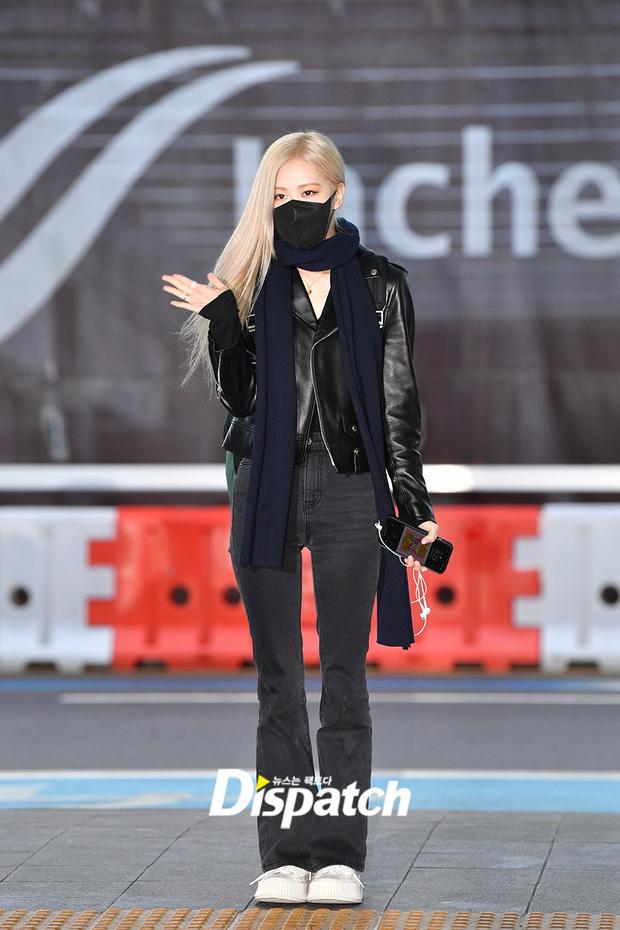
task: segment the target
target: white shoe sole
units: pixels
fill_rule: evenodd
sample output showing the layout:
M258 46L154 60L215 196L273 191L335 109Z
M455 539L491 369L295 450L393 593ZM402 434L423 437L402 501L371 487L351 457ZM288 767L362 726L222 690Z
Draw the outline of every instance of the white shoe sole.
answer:
M363 899L363 890L360 886L355 886L338 879L325 878L321 879L311 880L307 897L307 903L341 903L345 904L354 903L360 903Z
M284 878L275 878L273 879L265 879L260 882L255 894L254 899L260 902L273 903L306 903L306 891L300 887L300 883Z

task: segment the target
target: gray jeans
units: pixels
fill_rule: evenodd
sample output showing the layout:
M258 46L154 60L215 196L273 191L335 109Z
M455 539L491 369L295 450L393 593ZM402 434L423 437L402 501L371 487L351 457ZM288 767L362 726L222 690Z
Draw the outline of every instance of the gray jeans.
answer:
M295 467L283 569L241 567L235 555L240 549L251 459L241 459L234 485L230 547L232 565L248 619L258 680L259 709L256 748L256 773L268 778L297 778L296 785L317 791L317 786L307 780L315 775L306 703L301 625L301 549L306 545L311 553L322 683L317 747L321 784L341 789L355 781L360 792L370 787L372 759L372 727L366 677L366 664L372 612L380 568L381 548L375 526L376 510L371 473L351 474L338 473L332 464L319 431L311 433L305 461ZM259 851L263 870L289 864L313 871L337 862L361 871L365 869L368 816L358 812L347 816L339 806L337 816L315 814L314 810L293 818L290 828L281 827L281 814L257 816Z

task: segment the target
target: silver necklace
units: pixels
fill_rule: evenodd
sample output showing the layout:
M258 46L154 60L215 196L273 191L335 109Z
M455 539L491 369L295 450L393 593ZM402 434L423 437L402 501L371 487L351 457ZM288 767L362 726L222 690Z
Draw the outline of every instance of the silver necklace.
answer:
M304 283L308 291L308 295L312 293L312 289L314 285L320 276L329 273L331 269L326 270L318 273L312 284L308 286L304 280ZM302 278L303 281L303 275Z

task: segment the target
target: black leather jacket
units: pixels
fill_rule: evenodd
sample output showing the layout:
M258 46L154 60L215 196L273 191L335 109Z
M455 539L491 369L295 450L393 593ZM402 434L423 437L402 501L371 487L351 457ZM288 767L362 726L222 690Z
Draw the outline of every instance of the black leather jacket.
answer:
M430 519L437 523L424 479L420 452L421 410L413 363L414 327L414 308L405 268L360 244L357 256L375 304L378 324L382 330L384 349L383 383L386 468L392 484L393 494L400 518L414 525ZM297 464L303 460L316 397L321 432L333 466L341 473L370 471L346 379L331 291L321 315L312 326L305 317L297 284L293 286L293 301L297 394ZM254 433L254 412L256 397L255 367L254 310L240 326L233 293L228 291L203 307L202 315L211 319L228 312L225 348L216 336L218 331L213 321L209 328L208 341L210 358L216 378L218 397L229 412L222 447L240 456L251 457ZM233 310L237 318L236 323L229 318Z

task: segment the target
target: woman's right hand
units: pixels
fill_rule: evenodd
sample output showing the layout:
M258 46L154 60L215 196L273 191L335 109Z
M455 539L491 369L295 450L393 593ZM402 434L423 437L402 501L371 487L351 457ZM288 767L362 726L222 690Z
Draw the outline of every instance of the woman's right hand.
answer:
M209 272L207 276L209 280L208 284L199 283L179 273L171 275L162 275L162 280L170 283L162 285L163 290L169 292L180 299L176 301L171 299L170 304L176 307L197 312L221 294L229 289L214 273ZM183 299L186 295L188 299Z

